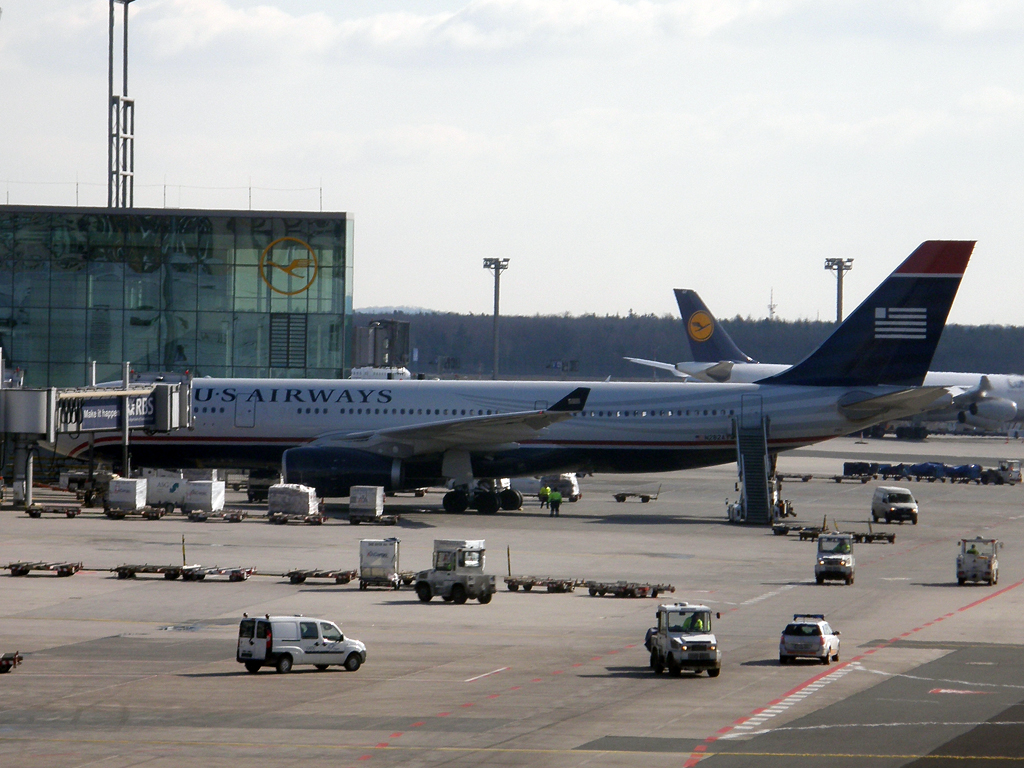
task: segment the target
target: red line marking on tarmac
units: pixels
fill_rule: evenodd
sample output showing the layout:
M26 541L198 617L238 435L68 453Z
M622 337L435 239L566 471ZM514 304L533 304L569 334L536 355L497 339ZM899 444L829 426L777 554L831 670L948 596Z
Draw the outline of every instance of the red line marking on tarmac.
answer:
M571 666L574 667L579 667L583 666L583 663L575 663Z
M590 659L592 661L597 661L601 659L603 657L601 656L595 656Z
M521 686L513 686L508 690L512 691L521 689Z
M358 758L359 761L362 761L371 759L371 755L363 755Z
M392 739L401 737L404 734L401 732L395 732L390 735L390 739L391 737Z
M451 712L442 712L435 715L438 717L446 717L450 716Z
M465 708L471 707L475 705L475 704L471 702L469 703L465 703L461 705L460 706L460 707Z
M921 630L924 624L837 665L810 678L771 702L766 706L770 707L805 689L822 678L897 642L902 638ZM694 768L704 756L708 744L718 740L719 736L728 733L764 709L764 707L736 720L731 724L717 730L714 735L705 738L704 744L694 747L689 758L683 764L683 768ZM1024 584L1024 579L1017 582L958 609L954 612L946 614L936 621L950 617L986 602ZM955 691L935 688L931 693L974 693L966 691Z
M534 679L533 679L529 682L541 682L542 680L542 678L536 678Z
M425 723L424 721L419 721L414 723L409 727L420 727L426 724Z
M551 673L553 675L559 675L564 674L564 671L560 670L558 670Z
M490 699L494 699L500 697L501 694L490 694L492 695L488 695L486 698Z
M389 746L389 742L382 742L375 745L375 748L385 748Z

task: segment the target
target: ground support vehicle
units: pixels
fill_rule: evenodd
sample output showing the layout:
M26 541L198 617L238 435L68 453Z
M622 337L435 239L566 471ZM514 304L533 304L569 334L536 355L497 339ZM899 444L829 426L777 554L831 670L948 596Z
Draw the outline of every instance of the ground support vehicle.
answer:
M852 536L855 543L869 543L882 542L894 544L896 537L896 533L878 532L873 531L871 522L868 522L868 532L843 532L848 533Z
M870 512L874 522L878 522L882 517L887 524L895 520L901 523L908 521L915 525L918 523L919 507L910 490L906 488L891 486L880 486L875 489L872 499Z
M386 539L364 539L360 541L359 589L364 590L371 586L388 588L396 590L400 588L401 582L399 566L400 540L394 537Z
M278 470L272 470L258 469L249 471L247 483L247 498L250 503L262 502L268 500L269 488L281 482L281 476Z
M19 652L12 652L4 653L0 658L0 674L8 673L14 668L18 666L22 663L23 659Z
M1005 484L1016 484L1022 482L1021 464L1020 460L1012 459L1005 459L1000 461L998 467L983 469L981 475L981 483L986 484L993 483L998 485Z
M813 658L826 665L840 659L840 631L832 629L825 619L823 614L794 614L793 621L785 627L780 638L779 649L779 664L788 664L799 658Z
M358 574L357 570L347 570L337 569L331 570L309 569L294 569L284 574L292 584L300 584L305 582L308 578L328 579L333 580L337 584L346 584L357 578Z
M99 501L101 505L105 499L108 489L110 480L118 477L117 475L107 471L93 471L91 478L87 471L72 471L70 472L62 472L59 477L59 487L75 494L85 507L92 507L95 501Z
M712 632L710 609L704 605L695 605L684 603L660 605L656 611L657 625L649 631L645 643L650 651L650 668L659 675L667 668L671 675L677 676L684 670L698 674L705 669L710 677L718 677L721 671L722 655L715 636Z
M268 491L268 522L279 524L286 524L292 521L316 525L322 524L326 519L322 513L315 489L304 485L283 483L271 486Z
M637 598L656 597L660 594L666 592L674 593L675 587L670 584L661 584L639 583L623 581L607 582L589 580L584 583L591 596L604 596L609 595L616 597Z
M444 601L463 605L468 599L476 599L482 604L489 603L496 589L494 576L484 574L485 556L485 542L481 540L434 540L433 569L418 572L415 577L415 590L420 601L429 602L433 596L441 596Z
M635 499L643 503L648 503L653 500L656 501L660 495L661 485L659 485L657 490L654 494L643 492L617 492L613 494L613 498L615 498L616 502L622 503L630 499Z
M40 504L36 503L26 507L25 511L28 516L32 518L39 518L44 514L62 514L69 518L73 518L77 516L81 513L81 507L77 505L66 505Z
M58 577L67 577L72 575L82 569L82 562L68 562L20 561L10 563L3 568L10 570L12 576L25 576L32 571L42 571L55 572Z
M1002 542L995 539L980 538L963 539L959 542L960 550L956 566L958 584L963 585L968 581L978 582L985 581L990 585L998 584L998 551L1002 546Z
M122 564L113 569L119 579L124 579L133 578L138 574L162 574L166 580L173 580L182 576L183 571L187 568L199 569L202 566L196 565L191 566L181 565L129 564Z
M529 592L535 587L544 587L548 592L557 593L573 592L577 586L584 586L585 582L581 580L549 577L523 576L510 576L503 579L509 591L517 591L521 588L524 592Z
M346 638L337 625L325 619L301 616L266 616L259 618L250 618L244 613L240 623L236 659L251 673L257 673L264 666L274 667L278 673L289 673L295 664L313 665L322 672L332 665L342 666L348 671L355 672L366 660L366 647L361 641Z
M853 552L853 536L848 533L823 533L817 538L818 544L814 571L817 584L822 584L827 580L839 580L844 581L846 585L853 585L855 576L855 558Z

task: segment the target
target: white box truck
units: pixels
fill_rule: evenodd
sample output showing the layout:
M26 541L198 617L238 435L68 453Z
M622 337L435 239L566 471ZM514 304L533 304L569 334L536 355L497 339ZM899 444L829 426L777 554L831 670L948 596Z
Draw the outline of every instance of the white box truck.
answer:
M396 538L386 539L364 539L360 541L360 564L359 587L364 590L371 586L382 586L397 590L400 586L399 561L399 550L400 540Z

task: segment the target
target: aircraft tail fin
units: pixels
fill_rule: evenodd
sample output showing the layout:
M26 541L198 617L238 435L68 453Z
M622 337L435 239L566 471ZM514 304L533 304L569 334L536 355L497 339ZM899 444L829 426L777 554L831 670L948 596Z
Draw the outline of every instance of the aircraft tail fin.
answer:
M930 365L949 312L975 244L975 241L925 241L814 351L798 364L759 383L823 386L866 386L881 385L920 386Z
M696 292L692 290L676 288L675 294L686 332L685 341L688 347L691 362L722 362L753 363L757 362L742 352L715 318Z

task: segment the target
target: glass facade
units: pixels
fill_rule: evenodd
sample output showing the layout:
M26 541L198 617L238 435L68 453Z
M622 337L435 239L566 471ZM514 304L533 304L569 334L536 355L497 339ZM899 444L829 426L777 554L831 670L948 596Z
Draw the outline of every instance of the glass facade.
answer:
M197 376L279 377L342 377L351 364L353 218L344 213L304 213L63 208L0 205L0 343L7 368L21 368L29 386L75 386L87 383L89 362L97 361L97 380L120 379L122 361L130 361L134 371L189 371Z

